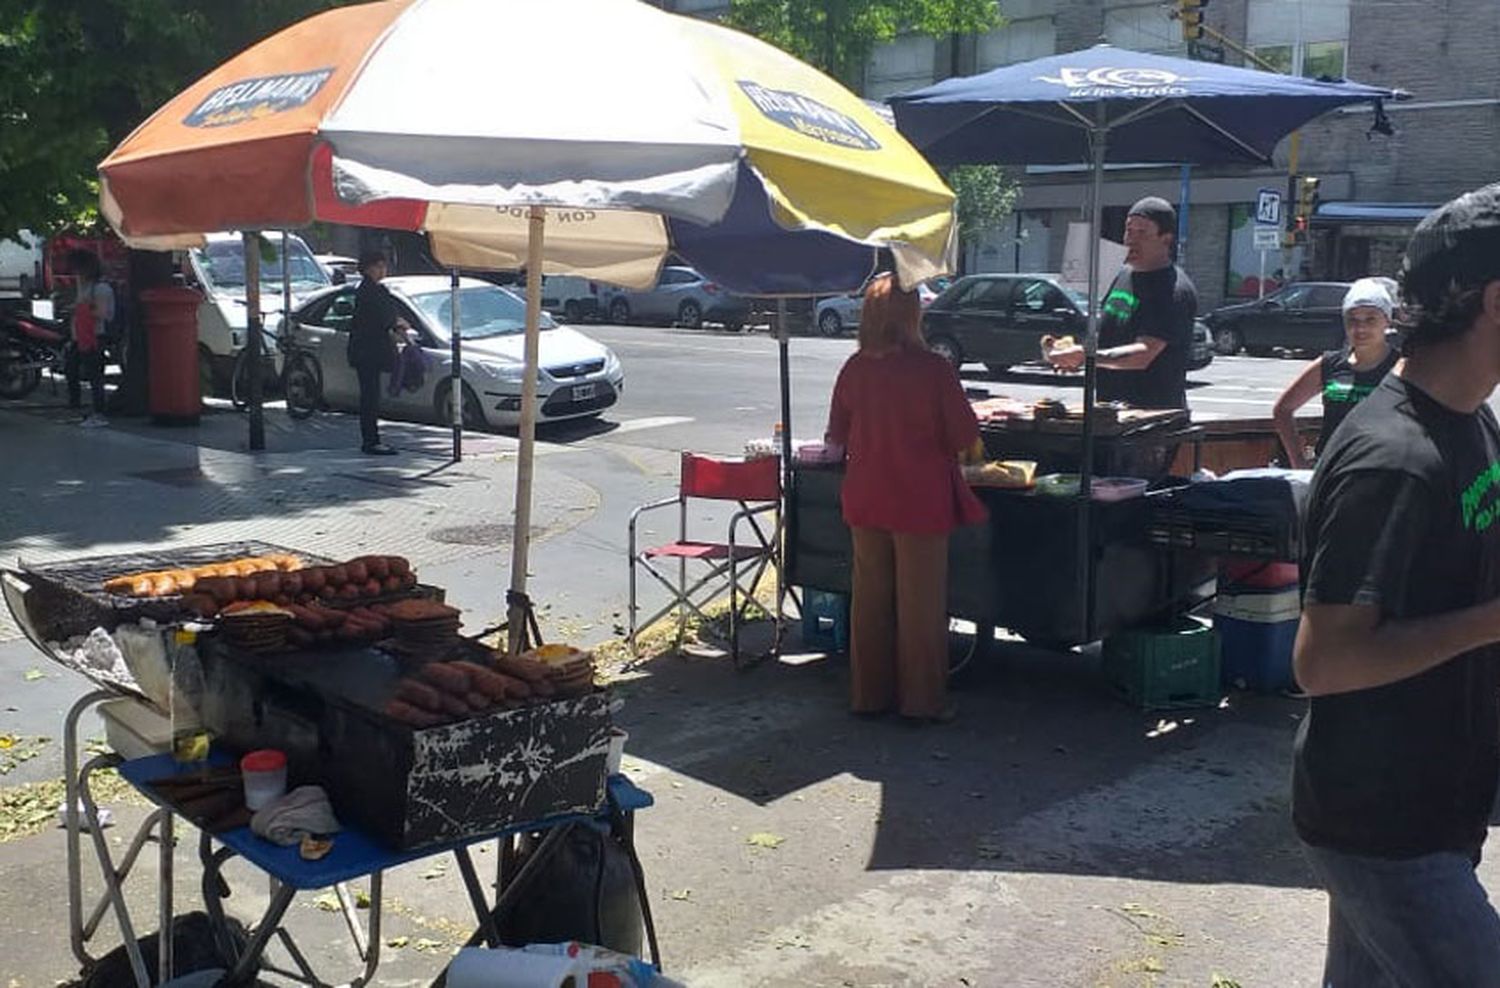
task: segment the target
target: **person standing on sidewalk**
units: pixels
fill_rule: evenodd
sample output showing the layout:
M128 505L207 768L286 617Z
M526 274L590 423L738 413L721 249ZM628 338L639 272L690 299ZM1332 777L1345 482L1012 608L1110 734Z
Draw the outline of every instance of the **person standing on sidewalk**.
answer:
M1273 409L1273 420L1292 469L1307 469L1309 465L1294 419L1295 412L1319 393L1322 397L1322 425L1315 449L1315 456L1320 456L1337 427L1354 407L1372 392L1399 360L1399 354L1385 338L1394 312L1394 302L1381 278L1362 278L1352 283L1341 305L1347 345L1311 361L1279 397Z
M982 521L986 512L960 476L959 456L979 441L978 422L950 363L925 348L920 332L921 311L917 293L900 290L891 275L881 275L867 287L860 321L858 350L842 367L833 391L827 441L847 449L847 469L842 491L842 512L853 536L853 581L850 654L851 710L860 716L896 711L914 721L947 720L953 716L947 701L948 655L947 573L949 532L957 526Z
M73 345L65 367L70 408L81 409L81 380L87 379L90 387L91 410L80 423L83 428L107 427L102 344L109 324L115 317L115 298L112 287L102 279L102 266L97 256L89 250L77 249L69 254L69 263L77 282L72 318Z
M358 377L362 452L369 455L395 455L397 451L381 442L379 433L380 375L393 369L396 333L405 329L406 324L399 316L395 301L390 292L381 282L388 274L388 261L383 251L370 249L362 254L359 263L362 279L356 291L348 347L348 358Z
M1295 741L1292 817L1314 871L1330 896L1324 988L1500 986L1500 919L1475 873L1500 778L1500 426L1487 403L1500 380L1500 183L1464 195L1427 216L1411 237L1401 289L1411 318L1405 360L1338 426L1317 466L1306 511L1303 562L1304 611L1294 650L1295 676L1312 699Z

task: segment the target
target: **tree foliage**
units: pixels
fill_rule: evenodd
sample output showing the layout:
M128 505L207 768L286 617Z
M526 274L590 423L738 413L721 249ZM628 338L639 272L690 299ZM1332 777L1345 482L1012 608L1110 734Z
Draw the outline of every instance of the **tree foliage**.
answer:
M161 104L216 65L269 34L312 13L349 0L0 0L0 238L26 227L40 232L96 220L98 162Z
M771 43L817 67L856 91L861 88L865 66L876 46L894 39L902 30L940 38L987 31L1001 23L997 0L731 0L726 23Z
M1019 185L1004 167L996 165L963 165L951 169L946 177L957 198L957 216L961 241L966 245L974 244L986 233L999 227L1012 212L1019 193Z

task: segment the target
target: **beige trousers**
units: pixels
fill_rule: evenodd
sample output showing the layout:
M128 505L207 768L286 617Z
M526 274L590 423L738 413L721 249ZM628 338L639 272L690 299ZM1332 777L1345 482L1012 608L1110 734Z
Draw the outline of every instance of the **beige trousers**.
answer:
M948 669L947 563L948 535L918 535L854 527L850 664L851 668L851 709L857 713L881 712L894 708L907 717L934 717L942 712L946 704Z

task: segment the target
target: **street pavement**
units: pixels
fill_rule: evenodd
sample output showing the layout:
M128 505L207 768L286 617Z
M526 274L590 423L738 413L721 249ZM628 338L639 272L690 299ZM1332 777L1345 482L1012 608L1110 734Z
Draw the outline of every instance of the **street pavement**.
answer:
M638 838L668 970L693 986L1312 985L1321 954L1324 899L1311 885L1287 821L1286 782L1298 701L1236 695L1221 708L1151 716L1119 704L1100 679L1095 653L1056 654L1008 646L963 683L957 722L927 730L845 716L846 673L841 659L801 656L736 674L722 658L661 658L617 686L630 739L626 770L658 799L638 820ZM217 408L195 429L166 429L123 420L104 430L78 430L46 386L33 401L1 407L0 564L126 551L135 547L255 538L340 557L378 550L408 554L426 581L446 586L472 628L498 619L508 578L515 439L469 434L462 463L448 463L445 429L391 423L384 432L404 455L384 461L359 456L353 418L326 414L298 424L268 409L268 452L245 453L243 417ZM600 422L544 429L539 453L532 585L548 638L592 643L614 637L625 616L627 516L634 505L672 494L680 450L732 454L779 421L775 344L764 336L627 327L588 327L623 358L627 397ZM54 984L77 974L65 940L62 836L52 830L0 846L0 983L15 988ZM388 876L385 985L425 985L472 926L455 868L423 863ZM87 684L47 663L6 624L0 631L0 735L57 737L63 712ZM1192 377L1195 415L1263 415L1300 362L1223 357ZM820 434L833 381L851 340L793 340L793 436ZM332 978L357 966L337 916L307 895L290 920L310 958ZM1026 397L1076 393L1076 384L1042 372L1007 376L966 375L967 386ZM0 787L60 776L57 742L3 777ZM245 872L230 909L246 919L265 903L264 887ZM176 876L183 910L201 895L183 853ZM152 863L143 861L130 898L147 915ZM120 802L115 843L145 810ZM693 523L722 520L704 510Z

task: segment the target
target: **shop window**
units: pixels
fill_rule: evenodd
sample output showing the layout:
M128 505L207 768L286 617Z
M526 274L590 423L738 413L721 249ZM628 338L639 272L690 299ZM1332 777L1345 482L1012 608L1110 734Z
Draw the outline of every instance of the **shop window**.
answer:
M1224 293L1226 297L1238 299L1255 299L1261 288L1261 252L1254 247L1254 203L1229 205L1229 224L1230 234ZM1303 252L1302 247L1292 250L1275 250L1266 252L1264 293L1269 295L1287 282L1295 280L1302 264Z
M1341 80L1345 74L1345 43L1334 41L1332 42L1317 42L1305 45L1301 73L1301 75L1311 78L1327 77Z

